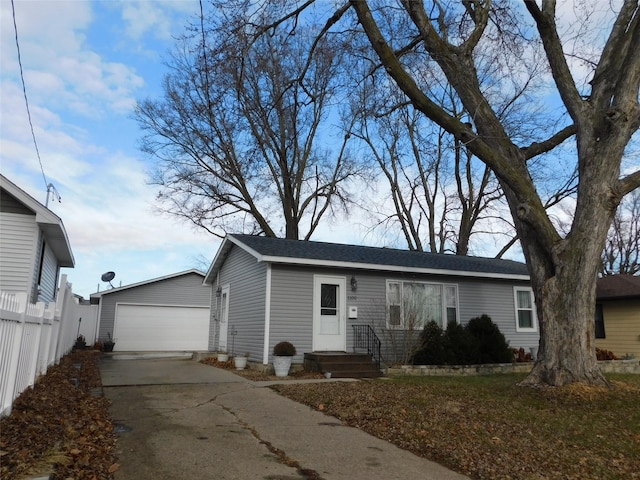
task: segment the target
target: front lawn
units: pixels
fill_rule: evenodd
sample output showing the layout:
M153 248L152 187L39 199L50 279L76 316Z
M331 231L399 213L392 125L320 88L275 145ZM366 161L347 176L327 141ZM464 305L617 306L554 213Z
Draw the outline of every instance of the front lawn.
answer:
M640 479L640 375L608 375L614 386L612 390L581 385L559 388L535 389L515 386L524 376L515 374L474 377L405 377L393 379L351 383L333 383L273 386L281 394L338 418L348 425L359 428L416 454L438 462L458 472L480 479Z

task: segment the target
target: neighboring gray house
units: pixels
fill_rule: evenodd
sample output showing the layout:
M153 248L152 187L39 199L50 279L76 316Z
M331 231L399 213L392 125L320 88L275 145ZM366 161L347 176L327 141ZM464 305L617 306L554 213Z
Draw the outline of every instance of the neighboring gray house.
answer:
M205 283L213 286L210 350L234 350L235 355L250 352L252 361L269 364L274 344L284 340L292 342L298 350L293 363L301 363L304 354L311 352L349 352L353 350L354 332L371 328L382 342L382 360L389 363L399 360L406 336L412 335L416 339L426 320L434 320L444 327L451 320L464 324L474 317L486 314L490 316L514 348L538 347L539 334L532 292L526 265L514 261L316 242L279 239L246 235L226 235L205 278Z
M193 269L134 284L91 294L91 303L99 303L99 340L106 341L110 337L116 341L114 351L194 351L207 350L209 341L211 289L203 284L204 273Z
M55 301L58 287L60 267L74 267L75 262L62 220L47 208L5 177L0 174L0 290L8 292L27 292L31 303L41 301L47 303Z

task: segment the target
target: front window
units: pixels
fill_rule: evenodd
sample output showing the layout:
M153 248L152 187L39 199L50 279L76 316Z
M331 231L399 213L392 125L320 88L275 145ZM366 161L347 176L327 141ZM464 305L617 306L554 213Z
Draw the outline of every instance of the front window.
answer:
M457 285L438 284L421 282L399 281L387 281L387 305L388 309L387 326L391 328L412 329L421 329L430 321L434 321L444 328L451 321L458 322L457 291Z
M514 287L514 295L516 315L516 332L533 332L537 331L536 316L532 288L518 287Z

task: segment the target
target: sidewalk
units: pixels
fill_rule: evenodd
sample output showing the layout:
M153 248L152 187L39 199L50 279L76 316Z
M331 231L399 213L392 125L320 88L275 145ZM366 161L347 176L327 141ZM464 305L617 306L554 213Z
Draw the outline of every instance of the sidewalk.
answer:
M336 419L280 396L257 382L250 382L230 372L183 359L120 360L104 359L101 364L104 395L112 401L111 414L119 428L118 443L121 468L116 474L116 480L209 478L222 479L363 479L420 479L449 480L466 478L430 461L418 457L354 428L344 426Z

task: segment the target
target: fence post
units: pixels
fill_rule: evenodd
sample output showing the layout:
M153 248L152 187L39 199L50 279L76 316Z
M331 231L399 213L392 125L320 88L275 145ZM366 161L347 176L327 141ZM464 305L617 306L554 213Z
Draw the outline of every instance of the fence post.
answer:
M15 298L18 303L17 312L19 315L11 347L7 368L8 374L3 397L2 400L2 413L11 414L13 401L15 397L16 382L18 371L18 366L20 358L23 335L28 302L27 292L15 293Z
M41 343L45 305L43 302L37 302L35 311L37 311L38 325L33 343L34 347L36 350L30 359L30 363L28 373L29 382L28 385L33 386L37 378L38 370L38 362L41 350Z
M60 286L57 293L56 304L56 316L59 320L58 331L55 354L55 362L57 363L66 352L66 331L67 327L66 316L67 304L66 306L67 278L66 274L62 274L60 281Z
M50 359L49 359L54 326L53 322L55 314L55 305L53 302L48 304L44 313L43 330L43 336L41 340L41 353L39 357L39 374L45 374L50 364Z

